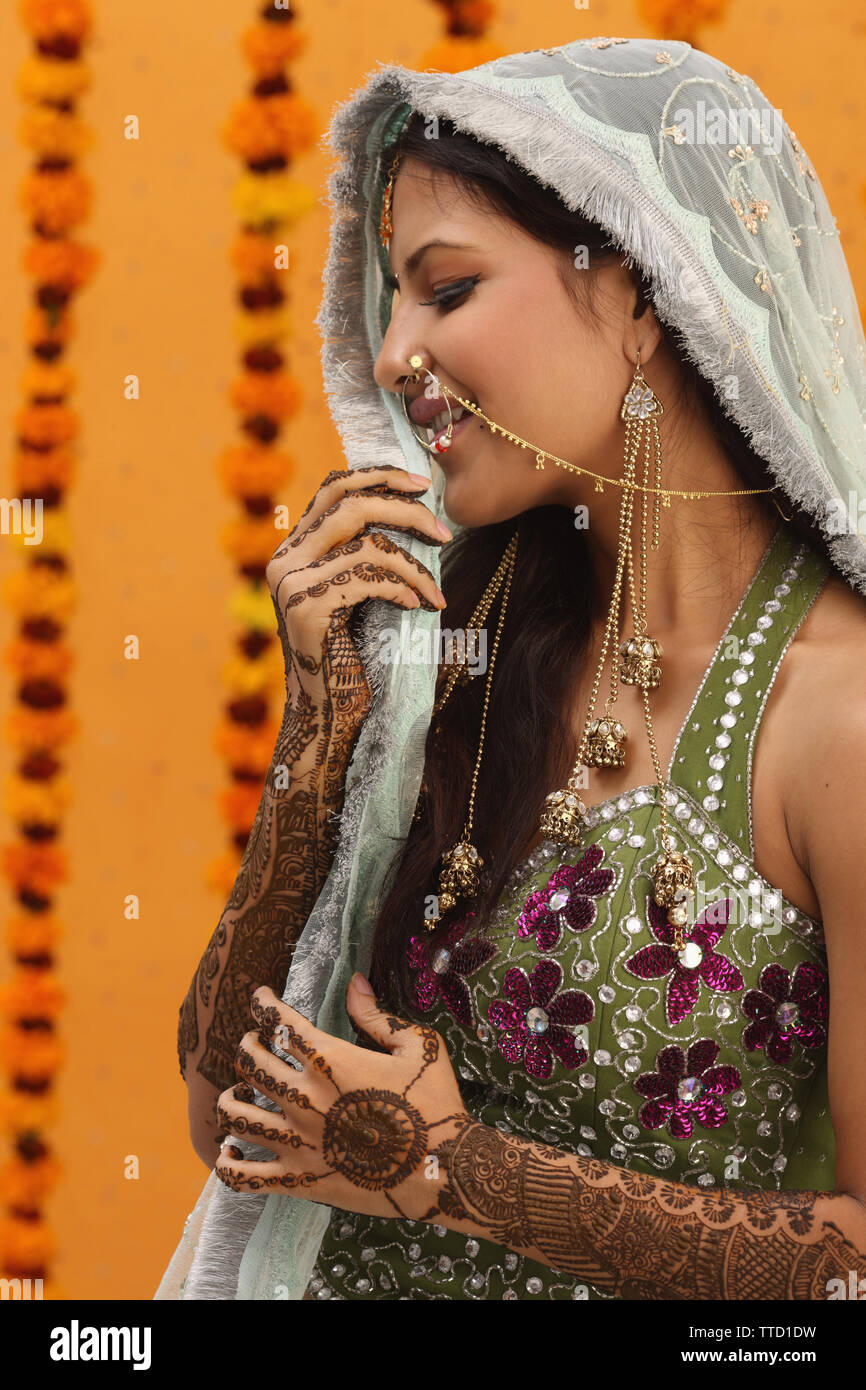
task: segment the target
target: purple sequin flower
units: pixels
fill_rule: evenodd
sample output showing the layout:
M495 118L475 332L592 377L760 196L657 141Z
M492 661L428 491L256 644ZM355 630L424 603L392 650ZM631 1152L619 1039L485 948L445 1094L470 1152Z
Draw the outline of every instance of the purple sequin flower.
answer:
M665 1126L674 1139L690 1138L695 1122L705 1128L719 1128L727 1119L727 1112L719 1098L738 1089L742 1083L739 1071L731 1065L713 1066L719 1051L719 1044L711 1039L700 1039L689 1047L687 1055L676 1045L667 1046L658 1054L656 1072L641 1074L633 1084L639 1094L649 1098L639 1111L638 1119L645 1128L652 1130Z
M501 1030L498 1042L499 1052L511 1063L522 1063L527 1074L544 1080L552 1074L554 1054L567 1069L573 1069L587 1059L587 1052L576 1040L571 1028L590 1021L594 1013L593 1003L587 995L578 990L557 991L562 980L562 970L554 960L540 960L529 976L519 966L508 969L503 980L503 991L507 998L491 1001L488 1012L489 1021Z
M532 893L527 899L517 922L519 936L525 938L535 933L538 949L543 952L549 950L559 941L562 918L572 930L583 931L597 919L597 905L592 899L609 890L614 880L613 869L598 867L604 856L604 849L595 843L587 849L575 866L562 865L554 871L543 888Z
M668 922L666 909L657 905L651 893L648 899L648 917L656 942L641 948L625 962L625 968L640 979L652 979L669 974L665 1003L667 1021L672 1025L679 1022L694 1009L698 999L700 983L715 991L728 992L744 989L744 981L740 971L733 963L713 949L728 925L731 900L726 898L713 903L702 912L684 939L685 947L679 954L673 949L674 927Z
M778 964L765 965L760 977L758 988L749 990L742 1000L742 1012L753 1021L743 1030L743 1046L750 1051L765 1048L768 1057L779 1064L791 1059L794 1037L806 1048L817 1048L825 1043L829 1006L828 977L822 969L809 963L801 963L796 967L792 979L788 971Z
M411 937L407 954L409 966L418 972L413 985L414 1000L422 1012L428 1012L438 998L456 1020L468 1027L473 1023L469 989L464 979L485 965L496 952L496 945L486 938L475 936L462 940L476 914L472 911L452 925L436 944L422 936Z

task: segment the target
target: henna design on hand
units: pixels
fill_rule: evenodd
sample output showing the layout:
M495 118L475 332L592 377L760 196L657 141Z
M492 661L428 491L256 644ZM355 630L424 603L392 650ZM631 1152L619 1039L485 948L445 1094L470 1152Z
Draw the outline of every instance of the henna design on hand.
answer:
M595 1285L601 1291L625 1299L818 1299L826 1297L829 1279L848 1278L849 1269L866 1270L866 1259L830 1220L820 1221L814 1212L817 1200L839 1201L838 1194L792 1191L739 1193L728 1189L710 1193L623 1170L598 1160L577 1158L521 1138L471 1120L436 1150L447 1177L438 1199L441 1213L458 1221L468 1221L490 1239Z
M383 1193L399 1216L407 1216L391 1192L417 1171L428 1152L431 1132L446 1122L469 1119L463 1110L429 1123L407 1096L422 1074L439 1056L441 1039L433 1028L390 1016L386 1019L392 1032L410 1029L422 1039L422 1064L401 1092L373 1087L342 1091L323 1057L301 1034L291 1028L292 1045L329 1080L337 1094L333 1102L324 1110L313 1104L306 1093L286 1080L276 1079L245 1045L238 1048L237 1073L254 1082L259 1091L307 1111L312 1110L323 1119L321 1154L326 1166L322 1171L265 1175L231 1170L217 1164L215 1174L236 1191L256 1191L262 1188L304 1189L338 1172L354 1187ZM260 1020L275 1013L253 998L252 1007ZM227 1125L237 1133L237 1124L226 1114ZM434 1206L420 1219L426 1219L437 1210Z

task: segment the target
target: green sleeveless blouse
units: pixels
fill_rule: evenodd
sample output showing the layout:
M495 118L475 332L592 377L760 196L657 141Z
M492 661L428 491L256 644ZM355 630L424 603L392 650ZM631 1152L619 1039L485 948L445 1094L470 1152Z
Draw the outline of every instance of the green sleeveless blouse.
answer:
M415 977L414 999L382 1006L437 1028L446 1042L467 1110L485 1124L641 1173L705 1187L833 1190L835 1145L828 1100L827 1064L828 974L822 927L755 872L750 772L761 718L781 661L829 573L829 564L780 525L716 651L679 733L668 772L669 831L691 857L698 889L683 959L673 954L665 914L651 899L651 868L660 851L658 787L648 784L593 806L580 848L545 842L516 868L482 940L462 939L472 915L457 923L434 954L419 933L409 950ZM372 1217L334 1209L307 1292L321 1299L601 1299L609 1296L576 1279L491 1243L429 1223Z

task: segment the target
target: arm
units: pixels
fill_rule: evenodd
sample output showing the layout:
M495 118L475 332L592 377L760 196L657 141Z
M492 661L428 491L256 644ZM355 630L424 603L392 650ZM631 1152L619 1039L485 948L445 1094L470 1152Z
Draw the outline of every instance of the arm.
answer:
M342 626L337 628L325 662L328 675L320 699L313 699L303 687L295 662L307 660L289 649L282 622L281 633L287 656L287 694L282 724L236 882L193 978L179 1017L178 1050L181 1072L188 1086L190 1126L195 1150L209 1168L215 1162L220 1134L214 1108L218 1094L237 1079L234 1067L237 1046L250 1025L249 1000L253 990L265 982L281 997L294 948L329 872L335 841L332 817L342 809L346 770L369 703L356 656L347 650L343 661L340 644L351 641Z
M866 1277L866 1209L857 1197L843 1193L739 1191L728 1188L709 1193L690 1185L647 1176L500 1132L473 1120L436 1150L446 1173L438 1199L439 1213L429 1217L463 1233L494 1242L624 1299L768 1299L825 1300L834 1287L828 1281L841 1278L847 1294L852 1269L859 1280Z
M342 809L346 773L357 736L373 702L364 667L348 628L355 607L373 597L406 609L438 610L445 602L430 571L403 547L372 527L384 525L438 546L450 536L417 496L429 483L389 464L328 473L294 529L268 562L266 576L274 602L287 675L285 711L274 754L238 877L181 1009L178 1038L181 1073L187 1081L193 1145L209 1168L213 1164L218 1130L214 1101L235 1079L235 1054L250 1021L249 1000L254 989L266 985L281 997L294 948L327 877L335 845L334 818Z

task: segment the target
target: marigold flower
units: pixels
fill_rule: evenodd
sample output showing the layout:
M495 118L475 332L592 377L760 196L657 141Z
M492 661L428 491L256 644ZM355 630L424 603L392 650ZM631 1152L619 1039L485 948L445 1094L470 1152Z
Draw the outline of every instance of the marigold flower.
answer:
M21 966L0 988L0 1011L10 1020L41 1017L55 1019L66 1002L66 993L53 971Z
M275 609L269 588L264 584L249 583L243 587L237 587L229 598L229 614L244 627L253 630L274 633L277 629Z
M254 445L226 449L218 460L218 473L227 492L235 497L254 496L271 496L295 474L295 462L291 455L279 449Z
M280 156L291 160L310 148L315 142L318 123L314 107L295 93L290 92L264 97L249 97L236 104L222 132L224 142L231 150L247 161L260 161Z
M76 472L74 457L68 448L61 446L45 452L24 451L15 456L12 467L15 489L19 495L40 496L47 487L55 487L64 492L74 480Z
M6 575L2 588L5 600L15 613L21 617L49 616L61 621L67 619L75 608L76 592L74 581L66 574L60 574L43 566L30 566L25 570Z
M703 25L721 20L726 6L726 0L639 0L638 8L641 15L651 27L656 37L673 39L689 42Z
M35 102L73 102L87 91L91 80L91 68L81 60L58 61L31 55L18 68L17 79L18 94L25 100Z
M102 259L100 253L93 247L68 239L59 240L42 238L37 238L28 243L22 258L22 263L25 273L44 283L60 287L68 292L78 291L91 280Z
M230 767L260 770L262 783L270 763L281 723L280 719L264 720L259 727L253 729L238 725L225 719L217 725L213 738L214 749Z
M56 1123L59 1108L57 1098L50 1090L38 1095L19 1090L0 1091L0 1128L7 1132L22 1133L33 1131L41 1131L51 1127Z
M18 956L33 956L51 954L65 933L65 929L58 919L49 912L22 914L10 919L6 927L6 944L11 954Z
M264 174L246 172L239 177L233 188L233 205L240 221L255 226L274 223L290 225L307 214L316 203L315 191L307 184L294 179L282 169Z
M296 25L271 23L263 21L247 28L241 35L241 48L245 58L259 78L277 75L288 63L296 59L306 47L308 37Z
M19 1270L30 1268L39 1269L55 1257L57 1246L56 1240L44 1220L28 1221L9 1218L0 1225L0 1246L3 1250L6 1265Z
M283 538L285 533L276 531L273 514L270 510L266 515L259 519L244 516L230 521L221 528L220 539L224 549L238 565L267 564Z
M255 660L246 659L240 656L233 656L224 663L221 673L223 683L232 697L236 697L263 692L279 692L285 689L285 670L281 651L279 645Z
M17 889L26 888L42 897L50 897L59 882L65 882L68 877L68 857L65 850L54 845L38 844L11 844L2 848L2 865L3 873Z
M66 405L23 406L15 415L15 427L20 437L39 447L50 446L67 441L80 433L80 417Z
M59 35L83 41L90 32L92 23L92 10L88 0L19 0L19 16L23 27L37 39L46 40Z
M284 304L272 309L259 309L239 312L234 318L233 325L234 336L243 350L262 345L279 344L292 336L293 328L293 318L290 309Z
M59 775L46 780L29 779L13 773L7 776L4 799L4 809L12 822L20 826L32 824L50 825L55 826L59 824L72 799L72 789L68 778Z
M13 1158L0 1169L0 1197L6 1205L37 1206L57 1184L63 1171L62 1165L53 1156L49 1155L33 1162L27 1162L19 1158Z
M81 157L93 145L93 133L90 127L75 114L59 111L47 106L35 106L25 111L19 122L19 139L24 146L34 151L39 157L59 158L73 160Z
M235 380L230 389L230 400L236 408L248 414L263 414L278 420L290 418L298 411L302 400L302 394L296 379L286 371L265 373L248 372Z
M42 396L65 396L73 390L77 382L77 373L65 363L46 363L33 360L23 371L20 378L22 394L27 397Z
M20 708L8 715L4 728L4 735L8 744L17 749L31 751L56 750L77 736L79 729L79 718L67 709L42 711Z
M37 1081L52 1078L60 1069L65 1053L63 1043L51 1034L36 1030L24 1030L12 1028L4 1030L0 1038L0 1047L4 1068L9 1075L31 1081Z
M49 643L30 641L24 638L17 638L8 644L3 653L3 663L21 679L45 678L62 682L74 664L76 659L71 649L62 642Z
M58 170L37 170L24 175L20 192L20 203L32 220L37 222L50 234L55 235L64 233L90 216L92 197L92 181L82 170L72 167Z

